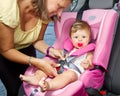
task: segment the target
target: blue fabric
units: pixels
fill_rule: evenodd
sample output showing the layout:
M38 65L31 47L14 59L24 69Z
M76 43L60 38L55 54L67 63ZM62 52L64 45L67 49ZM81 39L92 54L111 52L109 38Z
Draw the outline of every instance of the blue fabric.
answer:
M0 81L0 96L7 96L7 92L4 85L3 84L1 80Z

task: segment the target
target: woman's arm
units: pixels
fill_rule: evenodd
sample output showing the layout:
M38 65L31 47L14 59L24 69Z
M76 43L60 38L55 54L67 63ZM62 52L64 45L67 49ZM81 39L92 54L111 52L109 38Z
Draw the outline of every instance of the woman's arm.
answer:
M21 53L14 48L14 29L11 28L1 23L0 24L0 54L4 56L6 58L12 61L20 63L28 64L27 58L28 60L29 56L27 56ZM19 59L20 58L22 59Z
M31 63L31 65L33 65L42 70L49 76L56 76L57 74L54 69L53 67L55 66L55 63L51 61L47 61L42 59L40 59L33 57L28 56L20 52L14 48L14 29L11 28L1 23L0 24L0 54L2 55L9 60L15 62L22 64L27 64Z
M47 51L46 50L48 49L49 45L48 46L44 40L43 40L46 28L47 28L47 24L44 24L43 22L40 34L38 40L34 43L34 47L39 51L45 54L47 54ZM64 59L64 57L62 55L62 50L59 50L54 48L50 48L49 51L49 55L55 58L59 58Z
M20 52L14 48L14 29L11 28L7 26L2 23L0 23L0 54L2 55L9 60L15 62L22 64L29 64L29 59L31 57ZM34 60L32 60L32 65L37 66L38 68L42 68L41 67L39 63L40 62L42 62L40 59L34 58ZM39 64L39 66L37 65Z
M46 44L43 39L44 39L44 35L47 27L49 25L45 24L42 23L42 27L40 32L39 37L36 42L33 43L35 44L33 44L36 49L41 52L45 54L46 54L46 51L49 46L49 45Z

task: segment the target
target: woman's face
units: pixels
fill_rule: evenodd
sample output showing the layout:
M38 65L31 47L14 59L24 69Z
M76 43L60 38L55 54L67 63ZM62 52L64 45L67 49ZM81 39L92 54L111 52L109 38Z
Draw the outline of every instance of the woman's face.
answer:
M62 12L71 2L71 0L46 0L46 6L48 14L49 17L56 16L59 18L61 17Z

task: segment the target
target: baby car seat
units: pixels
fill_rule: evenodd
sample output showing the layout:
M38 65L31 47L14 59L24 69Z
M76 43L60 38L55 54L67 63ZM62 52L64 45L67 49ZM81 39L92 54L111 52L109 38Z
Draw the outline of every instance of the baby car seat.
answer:
M28 96L89 96L87 95L96 96L91 94L89 90L90 88L97 90L101 88L103 84L104 80L104 72L107 71L108 63L112 45L113 40L116 29L116 27L115 27L117 23L119 14L118 13L116 10L112 9L106 9L98 8L94 9L97 5L94 4L94 1L96 4L106 0L86 0L85 4L88 4L89 9L80 11L78 15L77 13L77 12L65 12L62 14L61 21L56 21L54 26L55 30L56 40L52 47L54 47L58 49L63 49L63 42L68 38L71 25L76 21L76 17L78 18L77 20L81 19L87 22L88 22L91 27L92 33L92 38L96 45L96 47L94 53L93 63L95 66L96 67L92 70L88 70L83 73L76 82L72 83L61 89L53 91L49 91L42 93L40 90L39 86L35 86L28 84L25 82L23 82L23 86L26 94ZM25 75L31 75L35 72L37 68L33 67L35 66L31 66L26 70ZM113 7L113 0L107 0L107 4L110 4L108 3L109 1L111 5L112 3L111 7ZM51 58L50 58L48 59L55 60ZM95 95L98 96L100 95ZM80 13L80 17L79 15Z

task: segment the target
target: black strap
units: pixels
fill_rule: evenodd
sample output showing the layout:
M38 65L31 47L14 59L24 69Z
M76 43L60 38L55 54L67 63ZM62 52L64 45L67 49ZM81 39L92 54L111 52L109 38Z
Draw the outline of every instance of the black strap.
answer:
M93 68L89 70L94 70L98 69L102 71L103 72L105 72L105 70L102 66L98 65L95 65L94 68Z
M86 0L84 6L83 4L82 8L80 8L77 14L76 21L80 21L82 19L83 11L89 9L89 3L88 5L89 1L90 0Z
M118 0L112 0L115 2L113 3L118 3L120 1Z
M102 96L98 90L93 88L86 88L86 93L87 91L88 96Z
M57 70L57 73L60 74L64 71L64 65L66 64L66 60L58 60L58 62L60 65L59 70Z
M73 0L71 10L70 9L71 12L74 11L78 4L78 0Z
M39 90L35 89L31 92L30 96L35 96L35 95L38 91Z

